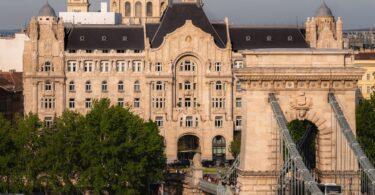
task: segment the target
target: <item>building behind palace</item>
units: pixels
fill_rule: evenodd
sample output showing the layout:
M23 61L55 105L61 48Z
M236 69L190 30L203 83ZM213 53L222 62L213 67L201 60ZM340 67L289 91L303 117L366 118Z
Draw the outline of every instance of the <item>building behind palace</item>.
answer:
M334 16L324 1L313 18L308 18L303 29L291 26L273 27L256 27L231 25L227 17L221 22L211 23L205 14L200 1L194 0L171 3L165 0L129 0L125 1L111 0L109 10L114 13L121 14L122 24L117 25L79 24L72 25L57 17L56 13L48 3L42 7L37 16L32 18L27 29L28 40L25 45L23 70L24 102L25 112L35 112L48 124L52 123L53 119L67 109L85 113L89 111L95 99L109 98L113 104L124 106L129 105L133 111L143 118L154 120L160 128L160 133L165 137L166 153L169 162L190 158L201 147L202 159L209 160L233 159L228 148L235 134L239 134L251 121L242 120L249 110L244 110L243 92L259 85L269 85L255 82L253 86L241 86L236 77L237 72L251 74L245 67L268 67L279 66L312 67L319 65L333 68L352 65L352 52L343 48L342 20ZM83 13L89 10L89 0L68 0L68 10ZM281 87L288 83L287 88L297 89L309 84L285 82L274 85ZM316 85L330 86L323 81L317 81Z
M22 115L24 110L23 109L22 77L22 73L13 71L9 71L11 72L0 72L0 113L4 116L9 120L11 120L15 119L15 115L17 114Z
M369 99L371 96L375 91L375 51L373 52L361 52L357 54L356 53L354 65L357 67L365 69L366 71L361 80L359 81L358 86L359 89L363 98Z

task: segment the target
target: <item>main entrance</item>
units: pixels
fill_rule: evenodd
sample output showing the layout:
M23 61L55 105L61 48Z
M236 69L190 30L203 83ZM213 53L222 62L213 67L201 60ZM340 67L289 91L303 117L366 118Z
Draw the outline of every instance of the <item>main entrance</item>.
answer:
M180 162L188 164L190 160L192 160L196 152L198 152L199 148L199 139L197 136L191 135L186 135L179 138L178 143L178 153L177 155Z

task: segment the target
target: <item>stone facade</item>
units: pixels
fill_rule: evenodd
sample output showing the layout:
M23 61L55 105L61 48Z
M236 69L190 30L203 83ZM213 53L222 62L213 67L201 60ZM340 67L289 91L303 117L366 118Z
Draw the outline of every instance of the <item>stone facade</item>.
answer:
M122 20L124 24L139 24L150 23L150 22L154 23L158 22L164 11L168 5L168 0L110 0L110 12L120 13L122 16Z
M89 0L67 0L67 11L70 12L89 12L89 9L90 5Z
M363 72L359 69L352 68L352 51L342 49L342 20L329 15L320 15L306 21L306 37L303 33L304 29L293 27L238 27L231 25L228 19L220 23L210 23L204 12L199 1L186 1L167 6L163 18L155 23L154 18L159 18L167 2L152 2L152 16L147 14L146 6L142 6L141 14L135 15L137 3L129 1L131 14L124 13L125 1L111 0L111 11L123 13L123 24L129 24L133 18L151 20L142 25L96 26L65 26L58 18L51 16L40 16L31 20L28 30L30 41L26 41L24 59L24 80L25 112L38 113L40 117L48 122L68 109L86 113L90 110L94 99L109 98L113 104L129 107L142 118L154 120L159 125L161 135L165 136L166 154L169 162L176 161L181 150L179 143L186 135L195 137L202 153L202 160L210 160L219 155L223 155L228 159L233 159L228 148L235 133L242 133L241 159L239 180L243 187L244 194L252 193L256 194L271 191L270 185L275 183L274 176L280 165L275 153L276 126L268 100L268 93L276 91L281 104L289 119L308 119L319 127L318 169L324 174L336 162L331 149L336 147L331 122L332 112L327 101L327 93L333 89L344 106L350 122L355 127L354 109L355 92L357 80ZM296 104L301 99L306 101L302 107ZM264 183L266 187L260 186L259 182ZM255 189L250 184L258 185Z
M363 53L360 53L356 54L355 59L354 66L360 68L367 70L360 80L358 84L358 88L360 93L360 96L363 98L369 99L371 96L375 91L375 52L367 52Z

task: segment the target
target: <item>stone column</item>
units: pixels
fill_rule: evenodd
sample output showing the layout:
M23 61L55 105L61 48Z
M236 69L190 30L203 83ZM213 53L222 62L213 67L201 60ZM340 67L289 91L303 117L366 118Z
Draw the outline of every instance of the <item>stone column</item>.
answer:
M32 105L32 113L37 114L38 112L38 107L40 104L38 90L38 83L39 83L38 81L34 81L32 84L33 90L33 101L29 103Z
M241 187L241 194L245 195L254 194L270 194L274 193L274 189L271 188L276 184L277 178L274 171L275 168L271 159L275 148L270 145L275 142L272 139L272 132L275 123L273 117L273 113L268 101L268 91L246 91L244 96L244 108L247 110L251 110L251 112L246 112L244 118L246 118L246 123L242 131L241 144L241 152L240 156L241 160L238 173L239 175L238 182Z
M232 116L233 108L233 104L232 87L232 83L230 82L225 82L225 94L226 94L225 96L226 100L225 98L226 103L225 101L226 107L226 120L228 121L233 120Z

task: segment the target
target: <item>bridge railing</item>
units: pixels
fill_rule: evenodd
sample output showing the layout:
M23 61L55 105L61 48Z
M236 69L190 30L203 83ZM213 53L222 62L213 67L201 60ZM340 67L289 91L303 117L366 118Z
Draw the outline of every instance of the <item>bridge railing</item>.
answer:
M350 176L350 185L353 185L354 187L347 190L360 194L368 194L375 195L375 171L374 167L365 154L357 140L353 132L351 127L348 122L340 105L333 92L328 93L328 99L330 104L332 108L339 127L342 133L337 136L337 140L338 144L342 144L338 150L342 153L346 153L348 155L354 154L354 157L357 162L354 162L355 169L354 170L357 174ZM338 158L336 163L340 165L338 168L342 172L347 174L345 170L353 170L353 166L352 159L345 159L341 160ZM340 185L348 185L347 182L342 182L342 179L337 181L343 183ZM356 183L358 187L355 187Z
M277 186L277 194L308 194L321 195L323 194L319 188L316 182L309 171L304 163L302 158L298 151L297 147L292 138L289 132L287 125L287 121L276 98L274 93L269 93L269 100L277 122L279 128L280 136L279 152L280 152L285 163L288 163L281 168Z

